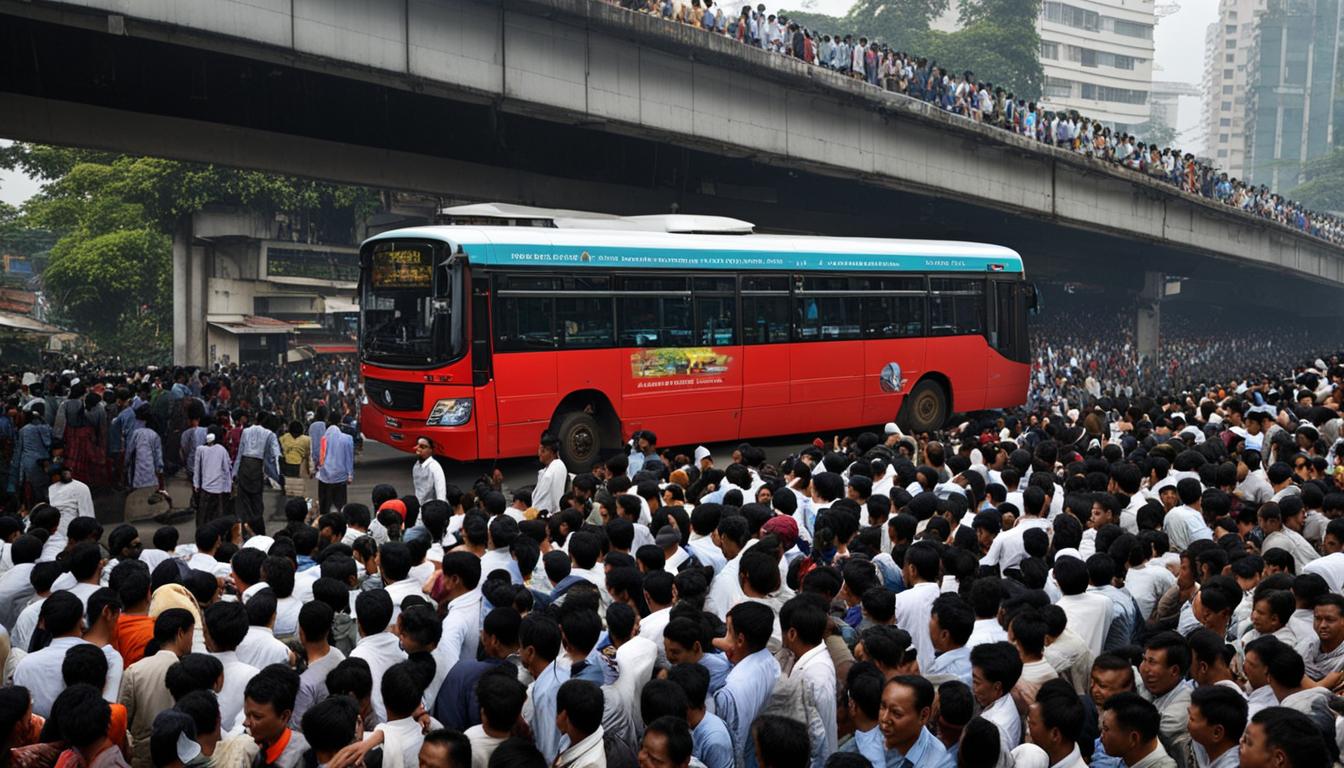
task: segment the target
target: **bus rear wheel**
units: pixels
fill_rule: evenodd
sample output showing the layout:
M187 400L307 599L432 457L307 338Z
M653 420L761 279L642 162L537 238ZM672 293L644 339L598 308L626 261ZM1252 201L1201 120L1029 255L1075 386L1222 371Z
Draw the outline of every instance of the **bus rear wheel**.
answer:
M560 443L559 457L571 472L583 473L599 455L602 449L601 431L595 418L591 414L581 411L572 411L560 417L556 424L555 434Z
M904 425L911 433L929 432L939 429L945 424L948 416L948 408L946 395L942 387L934 381L926 380L916 385L906 399L902 412Z

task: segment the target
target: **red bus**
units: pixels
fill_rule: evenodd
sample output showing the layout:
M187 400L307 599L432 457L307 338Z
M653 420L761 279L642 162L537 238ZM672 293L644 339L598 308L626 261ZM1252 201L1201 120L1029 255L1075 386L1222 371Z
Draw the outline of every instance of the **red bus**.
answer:
M383 232L361 247L361 368L367 397L360 423L366 436L408 452L426 436L439 454L461 461L532 455L543 429L557 434L566 466L578 472L640 428L655 431L661 444L686 444L849 429L896 420L911 432L941 428L951 413L1016 406L1025 402L1029 372L1026 316L1034 296L1016 252L997 246L959 242L753 235L750 224L720 217L680 216L573 218L555 215L534 226L430 226Z

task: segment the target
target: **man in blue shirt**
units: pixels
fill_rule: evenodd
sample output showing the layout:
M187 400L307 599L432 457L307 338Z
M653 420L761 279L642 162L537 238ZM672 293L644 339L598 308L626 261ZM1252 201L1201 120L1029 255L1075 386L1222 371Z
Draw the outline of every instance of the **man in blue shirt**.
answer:
M734 665L723 686L714 696L716 712L723 720L733 738L736 761L741 764L751 737L751 726L770 695L781 672L779 664L766 648L770 640L775 622L774 610L761 603L743 601L727 612L727 635L715 641Z
M933 684L922 677L913 675L898 675L887 682L883 690L879 719L879 726L884 738L886 768L952 768L956 763L942 744L926 727L931 718L935 695Z
M353 440L336 425L331 425L325 431L320 445L313 446L313 453L320 456L317 475L319 496L319 514L325 514L329 512L340 512L345 506L347 499L347 485L353 481L354 455Z
M531 726L536 747L546 759L549 766L560 752L561 735L556 724L556 696L561 685L569 679L568 666L561 666L558 659L561 647L561 632L557 623L545 614L532 613L523 620L519 628L520 660L534 679L522 717Z
M706 703L709 693L710 674L702 665L689 663L675 665L669 672L668 678L686 693L688 704L686 720L692 729L693 743L693 757L709 768L733 768L733 742L727 726L719 716L706 712Z
M595 610L577 609L564 612L560 621L562 632L564 654L570 659L570 678L587 680L599 686L606 683L605 665L601 653L596 651L596 646L602 632L602 620Z
M837 751L857 753L867 759L874 768L885 768L885 748L884 737L879 725L882 693L885 681L881 673L871 663L861 662L851 667L847 681L848 702L847 709L854 730L851 738L839 744Z
M965 600L955 593L944 593L933 601L929 622L929 635L937 655L925 674L932 677L944 676L957 679L970 686L972 677L970 650L965 646L975 625L975 613Z
M251 424L242 431L233 470L239 507L237 516L255 535L265 535L265 512L262 494L267 476L276 483L280 482L278 441L274 432L259 424Z

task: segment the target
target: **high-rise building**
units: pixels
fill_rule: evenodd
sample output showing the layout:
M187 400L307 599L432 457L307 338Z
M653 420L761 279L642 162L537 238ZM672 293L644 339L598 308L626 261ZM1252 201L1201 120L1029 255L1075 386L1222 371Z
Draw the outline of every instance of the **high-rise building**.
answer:
M1044 76L1041 103L1049 110L1076 110L1082 115L1103 121L1122 131L1134 128L1150 120L1149 101L1152 81L1154 9L1154 0L1043 0L1037 26L1041 42L1040 58ZM931 28L950 32L959 28L959 3L951 0L947 10L931 22Z
M1154 44L1153 31L1155 20L1153 0L1044 0L1038 23L1044 78L1042 100L1049 109L1071 109L1125 131L1149 122Z
M1245 174L1246 135L1245 124L1248 78L1247 61L1255 46L1256 17L1264 10L1266 0L1220 0L1218 20L1207 27L1205 38L1205 56L1203 81L1204 99L1202 125L1205 139L1204 155L1233 178L1243 178Z
M1308 161L1330 152L1341 12L1341 0L1270 0L1264 12L1258 16L1255 32L1256 42L1246 63L1249 74L1246 109L1246 176L1252 183L1265 185L1274 190L1288 190L1301 182Z

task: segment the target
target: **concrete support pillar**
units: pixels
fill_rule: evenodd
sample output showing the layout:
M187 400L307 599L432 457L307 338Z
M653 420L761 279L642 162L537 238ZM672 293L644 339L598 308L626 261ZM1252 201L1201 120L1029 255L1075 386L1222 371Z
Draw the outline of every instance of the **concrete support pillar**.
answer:
M189 301L187 317L187 354L189 364L203 366L208 363L207 328L207 317L208 311L207 292L209 275L207 269L208 256L203 246L192 246L189 252L189 276L188 293Z
M1151 359L1157 355L1160 344L1160 305L1165 286L1165 274L1157 271L1147 271L1144 275L1143 288L1139 296L1135 339L1138 353Z
M173 364L184 365L188 359L188 321L190 305L190 258L190 219L184 216L175 228L172 247L173 288Z

